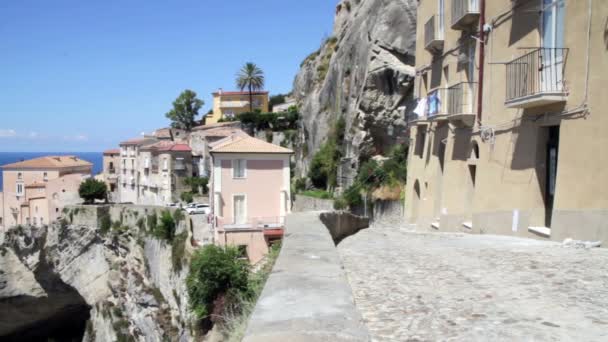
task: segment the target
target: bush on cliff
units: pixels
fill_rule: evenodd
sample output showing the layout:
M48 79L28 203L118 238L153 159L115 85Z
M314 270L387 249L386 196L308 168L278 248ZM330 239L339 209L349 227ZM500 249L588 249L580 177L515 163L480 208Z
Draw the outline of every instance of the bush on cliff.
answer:
M96 200L106 200L107 191L107 187L105 183L92 178L89 178L80 184L79 189L79 196L83 199L85 204L92 204Z
M199 319L206 319L214 310L214 302L222 297L229 296L240 296L240 293L248 293L248 279L249 265L247 261L240 258L241 254L237 248L231 247L224 248L213 245L208 245L197 251L196 251L191 261L190 270L187 280L187 288L189 297L190 305L193 311Z

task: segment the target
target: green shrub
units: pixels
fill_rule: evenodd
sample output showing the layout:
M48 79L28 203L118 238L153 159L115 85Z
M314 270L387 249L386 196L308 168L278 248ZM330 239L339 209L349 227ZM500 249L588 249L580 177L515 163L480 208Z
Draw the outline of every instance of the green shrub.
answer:
M347 208L348 207L348 203L346 201L343 197L339 197L339 198L334 199L334 203L333 206L335 210L343 210Z
M157 225L157 216L155 212L153 213L147 217L147 223L148 231L152 233L153 233Z
M348 205L348 206L352 208L356 206L360 205L364 202L361 196L361 189L356 183L345 190L342 197Z
M183 232L175 236L172 243L172 261L173 269L178 272L181 271L183 265L185 253L185 246L187 238L187 232Z
M104 213L100 218L100 222L99 224L101 233L103 234L107 233L110 229L112 225L112 222L109 214L108 213Z
M189 300L191 308L198 318L202 319L209 315L213 310L213 303L220 295L224 295L229 292L236 293L248 292L248 278L249 266L247 261L240 258L240 253L238 249L233 247L222 248L214 245L207 245L201 249L197 250L191 260L190 271L186 281Z
M337 184L337 173L339 164L342 157L342 152L340 148L344 143L346 123L344 117L339 117L334 123L330 132L327 142L324 143L313 157L310 166L308 176L312 183L317 188L334 188Z
M296 192L300 192L305 190L306 186L306 179L304 178L298 178L294 180L294 187Z
M136 224L139 229L139 230L143 232L145 228L145 221L143 217L142 217L140 218L139 218Z
M176 223L169 210L165 210L161 215L160 219L154 230L154 234L157 238L169 241L172 241L175 235Z
M265 132L265 137L267 142L272 143L274 137L273 136L273 131L269 129L268 128Z
M97 200L105 200L107 193L107 187L105 183L97 180L93 178L89 178L80 184L79 189L79 196L83 199L85 203L90 204Z
M194 199L193 196L192 192L183 192L182 194L181 192L180 199L183 201L187 203L192 203Z
M173 214L173 218L176 224L179 224L179 222L185 219L185 216L182 210L180 209L176 209Z
M199 194L200 192L199 188L200 189L202 189L203 193L207 193L208 191L208 180L210 180L206 177L190 177L185 179L184 183L187 185L191 187L191 194ZM191 203L193 201L191 201L187 203ZM185 201L183 198L181 199Z
M330 199L334 196L329 192L324 190L315 189L313 190L309 190L301 192L301 195L320 199Z

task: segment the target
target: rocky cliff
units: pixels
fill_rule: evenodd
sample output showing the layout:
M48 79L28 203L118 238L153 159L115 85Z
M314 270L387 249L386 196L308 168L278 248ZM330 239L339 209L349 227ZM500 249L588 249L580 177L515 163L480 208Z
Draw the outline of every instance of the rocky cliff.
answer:
M416 28L416 0L343 0L337 5L333 33L318 50L304 60L294 82L293 94L298 102L302 116L302 127L299 139L302 143L297 152L297 173L301 176L306 175L310 161L314 153L327 138L332 126L342 116L346 123L346 133L339 179L345 186L356 173L360 159L385 153L387 148L399 142L405 142L406 118L413 109L412 91L415 73L414 64Z
M41 339L99 341L131 341L191 340L185 283L187 256L189 252L189 230L185 220L180 220L173 244L152 237L149 230L153 216L159 216L161 209L150 207L117 206L103 207L75 207L67 211L62 221L45 228L17 227L0 233L0 314L0 336L7 340L37 340ZM112 228L107 228L108 222L112 222Z

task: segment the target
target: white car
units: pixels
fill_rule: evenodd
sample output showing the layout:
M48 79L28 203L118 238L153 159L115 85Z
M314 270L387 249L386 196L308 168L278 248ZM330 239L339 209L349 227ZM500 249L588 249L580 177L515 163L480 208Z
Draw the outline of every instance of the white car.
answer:
M197 204L189 206L185 209L189 215L200 214L208 214L210 213L210 209L209 205L205 204Z

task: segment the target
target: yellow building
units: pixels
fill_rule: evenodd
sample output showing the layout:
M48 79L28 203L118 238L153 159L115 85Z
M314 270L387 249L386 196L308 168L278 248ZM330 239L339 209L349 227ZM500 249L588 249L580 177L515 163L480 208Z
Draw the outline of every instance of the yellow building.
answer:
M221 88L219 91L212 93L213 97L213 106L212 113L206 115L205 122L207 124L217 123L222 118L230 118L242 113L251 111L250 106L250 95L248 91L223 91ZM264 113L268 112L269 106L269 99L267 91L252 91L253 105L253 111L258 110Z
M416 117L411 118L406 217L420 229L498 234L544 238L560 241L566 238L601 241L608 245L608 133L606 78L608 71L608 5L602 0L422 0L418 6L416 68L417 72L416 93L419 100Z

